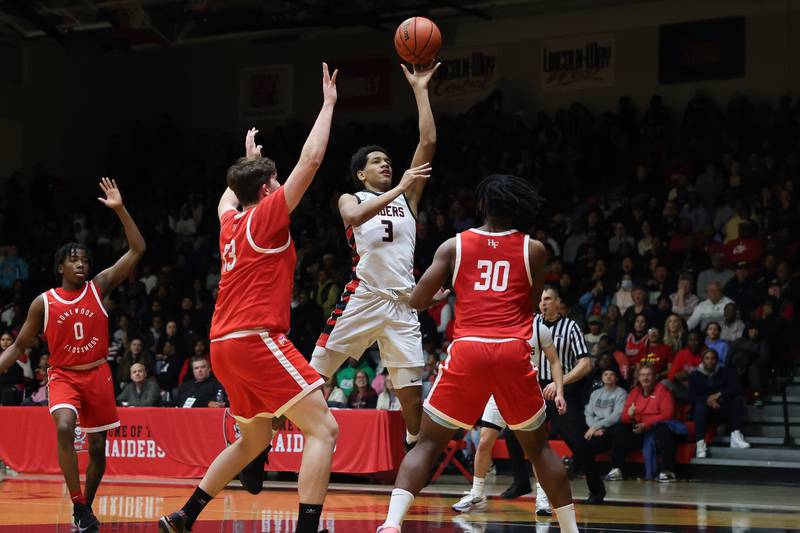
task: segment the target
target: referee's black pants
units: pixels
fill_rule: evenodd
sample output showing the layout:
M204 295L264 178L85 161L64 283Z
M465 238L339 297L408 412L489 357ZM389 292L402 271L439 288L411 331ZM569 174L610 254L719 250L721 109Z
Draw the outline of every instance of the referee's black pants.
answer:
M593 451L584 437L586 430L583 405L580 395L577 391L573 393L566 393L567 411L564 415L559 415L554 401L546 401L547 420L551 423L551 433L558 433L572 452L575 466L582 470L586 476L587 485L591 494L599 496L605 495L605 488L595 460ZM520 487L525 487L530 485L528 470L524 457L523 451L511 432L511 439L506 438L514 476L514 484Z

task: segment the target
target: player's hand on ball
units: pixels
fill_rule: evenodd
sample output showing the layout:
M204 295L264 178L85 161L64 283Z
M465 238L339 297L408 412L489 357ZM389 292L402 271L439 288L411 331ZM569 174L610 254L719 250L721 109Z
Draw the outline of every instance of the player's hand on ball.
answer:
M558 415L562 415L566 414L567 410L567 404L565 400L560 394L555 397L555 405L557 409Z
M114 179L103 177L100 182L99 185L101 189L106 196L106 198L98 197L98 200L111 209L117 209L122 207L123 203L121 194Z
M551 383L547 385L543 391L543 395L546 400L551 401L555 400L557 391L555 383L551 382Z
M406 192L419 180L429 179L432 169L429 162L427 162L417 167L411 168L405 171L399 184L400 189L404 192Z
M440 66L441 62L432 63L428 65L419 65L413 66L411 71L403 64L401 62L401 67L406 78L410 84L414 89L427 89L429 83L433 76Z
M329 72L329 69L327 63L323 62L322 66L323 74L323 94L325 103L331 104L335 104L338 98L337 91L336 81L338 74L338 69L334 70L332 76Z
M246 133L245 148L246 158L249 160L256 160L262 156L261 151L263 147L261 145L257 145L255 141L255 137L258 131L254 126Z

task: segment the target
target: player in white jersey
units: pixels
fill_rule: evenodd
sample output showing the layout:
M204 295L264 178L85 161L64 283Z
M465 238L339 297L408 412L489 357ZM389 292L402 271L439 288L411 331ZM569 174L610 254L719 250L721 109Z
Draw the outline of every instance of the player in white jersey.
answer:
M322 376L331 377L348 357L358 359L373 343L378 342L382 360L397 391L407 429L407 442L414 442L419 431L421 416L421 381L424 365L419 321L415 310L407 304L414 286L413 264L416 235L416 215L422 193L431 171L430 163L436 147L436 129L428 95L428 83L438 68L437 64L410 71L402 64L404 73L413 90L418 108L420 137L409 170L405 172L398 185L392 188L392 162L387 150L376 145L362 147L352 157L350 169L353 177L364 189L354 194L343 194L337 203L345 226L348 241L353 251L352 275L336 307L327 321L312 358L311 364Z
M452 506L455 511L465 513L475 509L481 509L486 507L487 501L484 491L485 478L491 465L492 451L500 432L508 426L502 416L493 397L490 397L479 423L481 427L479 444L475 454L473 486L457 503ZM531 358L534 366L538 365L542 351L548 356L554 358L558 357L553 341L550 329L534 321L533 335L530 341L532 347Z

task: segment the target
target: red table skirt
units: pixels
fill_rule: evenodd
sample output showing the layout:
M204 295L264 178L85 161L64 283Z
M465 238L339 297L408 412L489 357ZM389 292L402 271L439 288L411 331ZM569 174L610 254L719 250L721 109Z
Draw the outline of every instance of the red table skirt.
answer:
M121 427L109 431L106 446L107 474L117 475L180 478L202 477L210 463L225 446L236 438L232 418L224 415L225 409L198 408L194 409L162 408L119 408ZM337 473L372 474L397 471L404 455L405 427L400 413L380 410L332 410L339 425L339 437L333 458L332 471ZM0 407L0 458L18 472L51 474L60 473L57 458L55 427L46 407ZM304 443L303 434L287 421L273 437L268 470L298 472ZM84 433L74 439L80 465L83 470L88 460L88 443Z

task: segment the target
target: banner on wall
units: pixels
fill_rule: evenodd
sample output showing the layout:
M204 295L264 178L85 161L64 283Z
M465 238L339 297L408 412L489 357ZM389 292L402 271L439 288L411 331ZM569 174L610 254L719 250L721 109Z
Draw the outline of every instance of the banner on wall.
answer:
M613 87L615 80L614 72L615 58L615 38L613 34L596 34L560 39L542 40L542 60L540 76L541 85L544 92L605 87Z
M497 62L497 52L496 48L466 48L446 50L441 53L437 59L442 63L429 87L431 99L440 103L455 102L462 105L476 102L488 96L496 88L498 75Z
M239 80L239 113L241 121L248 121L266 118L280 118L288 116L291 112L292 98L292 77L293 71L291 65L271 65L262 67L244 69L240 71Z
M338 96L337 109L341 110L354 109L369 109L389 107L391 103L390 98L390 68L394 66L393 62L383 57L377 58L346 60L333 64L333 68L338 68L343 75L337 79Z

